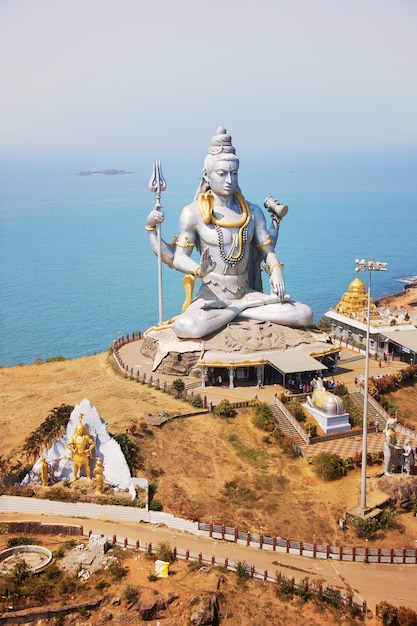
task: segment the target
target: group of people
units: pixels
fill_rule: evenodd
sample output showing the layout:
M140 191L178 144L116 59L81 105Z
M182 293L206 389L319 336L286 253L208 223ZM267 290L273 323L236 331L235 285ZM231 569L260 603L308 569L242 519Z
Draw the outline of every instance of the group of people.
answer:
M300 378L296 379L290 376L287 381L287 386L288 390L296 394L307 393L311 393L312 389L311 379L307 381ZM336 383L333 376L331 380L327 378L323 378L323 386L325 390L330 390L336 388Z
M413 448L410 439L405 440L404 446L398 445L395 429L397 422L396 418L388 418L384 432L385 436L384 449L384 474L391 477L393 468L396 468L408 475L413 475L415 460Z

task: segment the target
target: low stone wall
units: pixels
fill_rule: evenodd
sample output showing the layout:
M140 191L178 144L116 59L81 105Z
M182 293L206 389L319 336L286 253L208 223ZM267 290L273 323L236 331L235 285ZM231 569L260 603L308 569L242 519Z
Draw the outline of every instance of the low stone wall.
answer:
M80 613L80 610L85 609L95 609L101 604L101 598L84 603L69 605L65 607L60 606L59 608L48 608L44 609L40 608L33 608L17 611L13 611L13 613L4 613L0 615L0 626L15 624L21 624L32 623L36 620L52 618L58 615L67 615L71 613Z
M71 536L76 535L83 535L83 526L73 526L65 524L53 524L43 523L36 521L10 521L8 524L8 532L12 534L28 535L35 534L58 535L58 534Z

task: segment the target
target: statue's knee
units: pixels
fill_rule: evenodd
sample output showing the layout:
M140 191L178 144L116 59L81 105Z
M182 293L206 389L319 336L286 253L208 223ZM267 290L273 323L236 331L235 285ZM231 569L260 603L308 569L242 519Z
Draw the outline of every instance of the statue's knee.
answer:
M173 329L176 336L181 339L197 339L201 337L201 332L198 332L198 327L192 319L190 318L180 316L173 324Z
M312 310L308 305L302 304L300 306L300 310L299 315L302 322L304 326L308 326L312 324L313 320L313 314Z

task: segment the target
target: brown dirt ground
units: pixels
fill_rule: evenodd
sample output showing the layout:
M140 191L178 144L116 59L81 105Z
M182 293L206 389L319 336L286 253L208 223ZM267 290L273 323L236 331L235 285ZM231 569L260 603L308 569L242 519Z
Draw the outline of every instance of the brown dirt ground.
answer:
M129 605L125 595L126 587L137 588L142 603L154 602L158 597L165 601L167 609L158 613L158 619L149 623L160 623L166 626L189 626L192 606L192 601L195 596L217 598L219 609L219 623L243 626L264 626L277 625L296 626L300 625L300 610L303 616L302 623L306 626L320 626L324 623L348 625L354 623L344 619L328 605L314 601L303 603L297 598L287 601L279 600L269 583L253 579L241 584L234 573L225 571L220 568L210 567L208 572L197 571L184 561L176 561L170 564L168 578L149 581L149 575L155 572L154 560L144 554L129 550L122 557L123 567L127 569L127 576L117 582L112 582L109 576L99 570L93 573L88 581L81 584L75 600L80 603L102 598L99 609L89 611L83 616L77 613L71 613L59 622L64 626L79 624L97 625L109 620L128 623L135 611L135 606ZM40 535L37 542L55 552L62 547L66 555L72 551L63 537ZM55 596L51 590L48 596L48 608L58 609L75 603L71 594ZM8 600L0 601L0 613L12 604L15 610L27 610L40 604L32 600ZM55 618L36 620L38 626L58 623ZM95 586L99 580L106 580L110 585L99 592ZM6 537L0 534L0 551L6 547ZM170 604L166 603L170 593L178 597ZM86 539L77 538L77 543L89 544ZM376 624L370 613L367 624ZM7 579L0 576L0 586ZM117 598L121 600L117 605L111 602ZM26 616L25 623L31 623ZM60 565L60 558L55 562Z
M245 409L232 419L222 419L210 414L172 420L162 427L138 428L135 438L143 459L143 467L139 474L148 478L155 490L154 498L162 502L164 510L185 517L222 523L257 533L262 525L265 533L310 542L315 534L318 542L339 545L342 539L337 520L359 503L360 469L353 470L341 481L326 483L317 478L306 460L285 458L281 450L252 425L250 410ZM0 369L1 392L0 417L2 439L1 456L22 459L21 448L25 439L46 417L51 409L64 403L76 404L86 397L96 406L112 432L124 432L132 422L140 424L148 413L167 409L171 412L190 413L190 405L147 386L121 377L107 353L71 361L55 362ZM379 545L387 547L414 547L415 531L411 514L403 513L401 517L402 529L379 539ZM383 496L379 493L377 476L381 473L381 465L369 466L368 500L380 500ZM343 535L344 545L354 545L355 537L348 531Z

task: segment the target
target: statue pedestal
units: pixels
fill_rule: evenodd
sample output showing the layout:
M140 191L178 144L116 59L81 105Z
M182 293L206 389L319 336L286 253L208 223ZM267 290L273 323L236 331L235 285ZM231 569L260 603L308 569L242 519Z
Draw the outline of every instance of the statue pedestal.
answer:
M344 413L339 415L331 416L326 414L322 411L307 403L304 403L303 406L315 419L321 429L326 435L341 432L345 432L351 430L351 426L349 422L349 413Z

